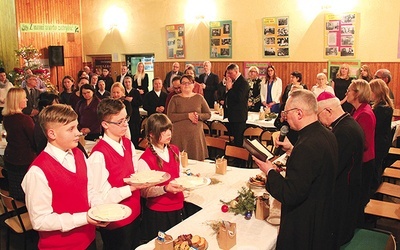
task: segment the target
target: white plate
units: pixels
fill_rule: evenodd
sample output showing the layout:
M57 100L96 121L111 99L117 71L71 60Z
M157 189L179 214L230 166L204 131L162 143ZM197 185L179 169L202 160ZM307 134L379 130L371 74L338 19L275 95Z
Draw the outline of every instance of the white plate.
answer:
M131 177L123 179L125 183L127 183L131 185L141 185L145 184L154 185L165 182L166 181L170 179L170 174L166 172L160 171L150 170L152 171L142 171L131 175Z
M186 189L194 189L203 187L208 185L211 183L211 179L206 177L199 177L195 176L191 175L193 176L182 176L173 180L172 183L175 183L180 185Z
M88 216L93 219L98 221L107 222L112 222L122 220L126 218L131 215L132 211L128 206L121 204L103 204L92 208L88 210Z
M281 220L280 216L275 215L271 216L270 216L265 220L272 225L277 226L281 225L280 224L280 220Z

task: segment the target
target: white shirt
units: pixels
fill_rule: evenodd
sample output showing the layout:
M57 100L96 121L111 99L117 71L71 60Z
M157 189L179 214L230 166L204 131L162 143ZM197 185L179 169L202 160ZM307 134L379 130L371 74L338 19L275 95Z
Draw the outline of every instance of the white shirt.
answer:
M154 91L159 98L160 96L161 91Z
M108 181L109 173L105 165L105 158L103 153L98 151L94 151L90 156L88 160L91 171L92 169L93 181L93 185L94 189L100 193L102 199L109 201L112 203L117 203L122 200L132 195L129 184L121 187L112 187ZM102 140L111 146L119 155L124 156L124 147L122 141L118 142L115 141L105 134L102 139ZM132 152L132 160L134 167L135 173L137 170L137 161L135 149L134 145L131 142Z
M87 219L87 212L73 213L66 213L58 214L53 211L52 202L52 191L50 188L46 177L42 170L37 166L33 165L28 171L23 180L21 185L26 195L25 199L30 218L33 228L38 231L52 231L59 230L63 232L66 232L78 227L88 224ZM59 162L69 171L75 173L76 171L75 160L73 156L66 152L48 143L44 151L54 158L55 160ZM105 202L101 200L100 196L93 190L93 177L88 166L88 187L87 189L89 202L91 206L94 206ZM66 157L68 158L68 165L63 164L63 162Z
M160 196L164 194L165 194L164 187L162 186L155 186L147 188L141 190L141 196L145 198ZM166 162L169 162L169 151L167 147L165 145L164 149L160 149L156 147L153 144L153 147L155 151L160 158ZM150 170L150 168L146 161L142 159L138 159L138 165L139 171L148 170ZM179 170L180 173L182 167L180 162L180 172Z

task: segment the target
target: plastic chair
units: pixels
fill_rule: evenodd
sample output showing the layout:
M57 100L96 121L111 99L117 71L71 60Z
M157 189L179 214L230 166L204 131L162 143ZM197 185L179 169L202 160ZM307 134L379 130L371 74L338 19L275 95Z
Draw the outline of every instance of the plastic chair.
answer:
M229 135L227 127L222 122L218 121L213 121L211 124L211 128L212 134L216 137L218 137L226 140L226 141L230 142L234 139Z
M27 212L20 212L25 209L25 204L21 202L15 200L11 197L7 195L2 191L0 191L0 195L2 204L7 214L7 218L3 221L7 226L7 238L6 245L7 243L6 249L8 250L10 247L10 229L19 234L23 234L24 238L24 249L27 249L26 239L26 235L29 231L33 230L29 215Z
M213 159L213 160L219 156L225 155L224 154L226 145L226 141L223 139L214 137L206 136L206 144L208 149L209 155L208 159Z
M247 167L251 167L249 159L249 153L246 149L239 147L231 145L226 145L225 152L225 156L228 158L232 158L241 160L246 163L245 166ZM242 165L243 164L239 165L242 166Z
M381 249L382 250L396 250L396 242L394 237L392 233L386 231L374 229L369 230L367 229L356 229L353 237L350 242L340 247L341 250L366 250L370 249L377 250Z
M266 130L261 133L260 138L261 143L265 146L271 151L273 147L273 143L272 134L270 131Z
M382 182L381 184L376 191L376 193L378 193L384 195L390 196L398 198L400 198L400 185L390 183L386 182Z
M259 127L249 127L247 128L246 128L244 132L244 136L245 138L254 139L260 139L261 134L265 131Z
M400 208L400 204L389 202L371 199L365 207L364 211L366 214L370 214L376 216L395 220L400 221L400 212L399 214Z
M280 131L276 131L272 133L272 145L271 152L273 152L274 148L275 148L274 143L277 139L278 140L280 133Z
M211 130L208 124L204 122L202 122L203 124L203 128L205 136L211 136Z

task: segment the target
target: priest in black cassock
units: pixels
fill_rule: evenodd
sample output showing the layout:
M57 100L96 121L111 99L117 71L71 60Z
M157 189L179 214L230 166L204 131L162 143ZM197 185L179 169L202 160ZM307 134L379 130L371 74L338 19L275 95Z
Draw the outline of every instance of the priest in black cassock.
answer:
M331 128L337 140L339 156L338 161L338 169L336 177L334 205L335 217L335 228L334 232L335 244L337 248L351 240L357 227L357 219L363 215L363 208L360 201L361 193L362 160L364 148L364 133L361 127L350 114L344 112L339 100L334 94L327 92L323 92L317 97L318 105L318 118L323 125Z
M253 157L256 163L267 176L266 188L272 196L282 203L281 220L276 249L333 249L333 205L335 178L338 161L338 149L335 135L320 124L317 117L317 102L313 92L306 90L299 90L292 93L287 102L283 114L292 129L299 131L299 138L293 147L287 139L282 142L276 141L276 146L281 146L289 156L286 164L287 168L285 177L276 171L276 167L269 161L263 162Z

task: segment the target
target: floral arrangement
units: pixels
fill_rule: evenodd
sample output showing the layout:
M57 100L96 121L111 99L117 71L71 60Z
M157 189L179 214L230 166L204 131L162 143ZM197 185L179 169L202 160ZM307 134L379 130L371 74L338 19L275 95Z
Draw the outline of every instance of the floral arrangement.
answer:
M232 212L236 215L241 214L246 216L248 212L253 213L251 212L255 210L255 206L256 198L253 191L251 189L244 187L242 187L242 189L238 191L238 196L234 199L228 202L221 200L220 201L224 204L222 208L220 209L225 210L226 210L226 205L228 209L227 211Z

